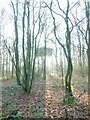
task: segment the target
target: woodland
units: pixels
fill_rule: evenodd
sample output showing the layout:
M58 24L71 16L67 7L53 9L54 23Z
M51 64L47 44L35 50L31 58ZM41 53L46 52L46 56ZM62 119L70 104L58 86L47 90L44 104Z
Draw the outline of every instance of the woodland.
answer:
M50 119L71 120L77 119L78 120L90 120L90 1L88 0L27 0L3 0L6 2L0 8L0 120L29 120L33 119L50 120Z

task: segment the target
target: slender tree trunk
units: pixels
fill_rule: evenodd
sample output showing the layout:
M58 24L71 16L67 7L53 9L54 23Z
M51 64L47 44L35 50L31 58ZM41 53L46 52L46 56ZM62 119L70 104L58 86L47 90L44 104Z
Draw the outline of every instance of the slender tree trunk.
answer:
M27 92L31 91L30 90L30 86L31 74L31 39L30 26L30 1L28 1L27 9L28 13L27 18L27 62L26 60L27 64Z
M82 51L82 62L83 70L85 66L86 68L86 62L85 57L86 59L85 52L85 47L83 42Z
M4 69L5 65L5 54L4 49L5 51L4 47L4 43L3 45L3 49L2 47L3 54L2 59L2 78L4 78L5 74L5 67Z
M9 63L8 64L9 70L8 75L9 73L9 79L11 76L11 69L10 71L11 67L10 69L11 65L10 60L10 54L9 57Z
M44 54L44 80L46 80L46 38L45 36L44 45L45 43Z
M36 55L33 62L32 72L32 76L30 84L29 91L31 94L32 86L35 74L35 65Z
M79 60L78 59L79 63L80 69L82 69L82 53L81 44L80 35L78 30L77 28L77 33L79 44L79 49L78 47L79 54L79 58L78 56Z
M64 86L64 78L63 80L64 76L64 72L63 59L62 50L60 48L60 64L61 72L62 82L62 86ZM60 76L59 75L59 77L60 77Z
M24 40L25 36L25 21L26 7L26 0L25 0L24 5L23 17L22 22L22 35L23 33L22 40L22 46L23 58L24 68L23 66L24 70L24 79L25 91L27 91L27 77L26 64L25 53L25 49L24 44L25 44Z
M3 52L3 57L2 61L3 59L2 68L2 78L4 78L5 74L5 68L4 70L5 65L5 61L4 54Z
M32 72L32 76L30 84L29 92L31 93L33 81L35 76L35 64L37 52L36 47L36 38L35 40L35 51L33 63Z
M39 78L41 74L40 73L40 61L38 56L38 69L37 74L38 72L38 76Z
M67 59L68 67L67 66L67 71L65 79L66 92L65 90L66 94L65 98L66 97L65 101L68 97L68 100L69 100L70 96L73 96L71 87L71 81L73 69L72 63L71 52L71 33L73 29L73 27L71 31L70 32L69 23L69 17L68 16L70 8L69 4L69 0L67 0L67 11L66 9L65 16L66 16L64 20L65 20L66 26L66 35L65 33L66 37L66 48L64 46L60 41L57 36L56 31L56 26L55 19L52 13L52 3L51 1L50 7L50 11L53 19L54 29L54 33L55 37L57 40L59 44L60 44L64 51L65 55ZM58 4L59 6L59 3L57 0ZM70 101L70 102L72 102L72 100ZM65 49L67 48L67 50ZM75 97L71 97L73 98ZM69 102L69 101L66 101L68 102ZM61 8L60 9L61 11Z
M68 97L73 96L72 92L71 83L72 76L73 68L71 54L71 32L69 28L68 18L69 8L69 1L67 0L67 7L66 18L65 23L66 21L66 44L68 56L67 58L68 66L65 80L66 82L66 97Z
M0 25L0 77L1 75L2 71L1 73L2 69L2 61L1 48L1 22Z
M6 53L6 79L8 79L8 53Z
M12 59L12 71L11 76L13 79L14 75L14 64Z
M58 58L57 54L58 56L57 44L56 39L55 41L55 52L56 64L56 71L58 74L58 59L56 58Z
M18 0L16 3L16 10L15 10L13 2L11 0L12 8L13 6L14 19L15 35L15 54L16 68L16 76L17 84L20 85L21 85L20 78L20 74L19 61L19 54L18 41L19 40L18 35Z
M15 54L16 66L16 74L17 84L20 85L21 85L20 80L20 74L19 63L19 59L18 46L18 32L17 21L17 17L15 17L15 39L16 43L15 50Z
M90 2L88 2L88 11L89 11L88 15L89 13L88 18L87 28L88 32L88 47L87 51L88 61L88 92L89 98L88 96L89 99L88 100L89 104L88 111L90 117Z
M88 1L86 2L85 3L86 11L87 23L86 36L87 52L88 64L88 114L90 117L90 2Z
M90 117L90 27L89 29L89 40L87 53L88 59L88 96L89 94L88 98L89 106L88 112Z

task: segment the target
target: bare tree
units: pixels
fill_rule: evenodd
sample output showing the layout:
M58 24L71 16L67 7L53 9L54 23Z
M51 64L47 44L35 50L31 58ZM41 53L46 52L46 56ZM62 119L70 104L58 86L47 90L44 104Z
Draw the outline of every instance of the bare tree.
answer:
M3 18L5 11L6 10L2 9L0 11L0 77L2 73L2 32L3 22Z
M20 85L21 85L20 78L20 74L19 61L19 50L18 43L19 39L18 34L18 2L20 1L17 0L16 3L16 10L15 7L12 1L11 0L12 9L13 7L14 20L15 34L15 54L16 68L16 74L17 84Z
M67 71L65 79L66 94L64 101L67 103L72 102L74 98L72 92L71 83L73 68L71 54L71 34L74 27L70 18L69 19L69 15L70 7L69 0L67 0L67 7L66 12L63 10L61 8L58 0L57 0L57 4L59 9L63 14L62 16L62 14L58 14L54 11L52 7L53 3L53 1L51 1L50 7L45 3L48 8L50 9L51 15L53 19L54 33L54 35L57 41L61 47L62 47L67 60L67 66L68 64L67 68ZM57 35L57 31L56 20L54 16L54 14L56 14L63 18L66 25L66 31L65 35L66 39L66 48L63 43L61 43ZM69 25L71 22L72 27L69 27ZM70 100L71 98L71 102Z
M86 3L85 1L86 13L87 23L86 36L87 52L88 64L88 92L89 98L88 101L90 106L90 2L88 0ZM89 109L88 108L89 115L90 117L90 107L88 107Z
M0 21L0 76L1 74L1 65L2 61L1 60L2 60L1 53L1 19ZM0 16L1 18L1 14Z

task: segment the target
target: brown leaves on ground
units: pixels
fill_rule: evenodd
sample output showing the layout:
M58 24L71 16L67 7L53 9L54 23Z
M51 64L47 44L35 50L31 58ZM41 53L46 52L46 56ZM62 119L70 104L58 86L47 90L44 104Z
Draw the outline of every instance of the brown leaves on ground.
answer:
M25 93L21 88L19 89L18 90L16 86L16 89L12 87L12 89L10 88L5 88L4 92L2 92L3 94L2 93L3 106L2 108L3 116L7 116L9 113L11 111L15 109L17 109L23 117L26 116L34 117L36 116L37 118L37 109L41 112L43 113L44 111L44 92L43 88L44 88L42 84L35 84L35 88L33 88L33 90L32 94ZM40 80L39 82L41 82ZM6 100L6 104L5 102Z
M78 104L72 105L64 105L63 102L64 93L64 89L61 84L60 80L49 79L48 81L48 78L45 82L45 80L35 80L33 86L32 94L28 94L23 91L22 88L14 87L15 88L11 87L9 89L8 85L15 84L15 80L11 80L5 81L3 83L3 88L5 88L5 89L2 93L3 102L2 113L3 111L3 116L7 116L12 110L17 109L20 113L21 116L26 117L24 116L28 116L31 118L43 118L41 117L48 118L58 118L67 116L71 117L82 118L88 118L87 112L88 112L87 108L88 104L88 97L86 93L81 94L78 89L77 91L75 88L74 93L74 95Z
M14 79L10 79L12 80L4 80L0 81L2 82L2 87L7 87L12 85L16 83L16 80Z

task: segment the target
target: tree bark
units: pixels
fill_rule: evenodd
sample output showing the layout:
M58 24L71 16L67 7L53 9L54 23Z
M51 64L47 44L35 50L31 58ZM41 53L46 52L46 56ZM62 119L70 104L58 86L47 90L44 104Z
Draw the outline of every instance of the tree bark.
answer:
M2 71L1 73L2 69L2 61L1 48L1 20L0 23L0 77L1 75Z
M27 77L26 64L25 51L24 45L25 43L25 38L24 40L25 36L25 21L26 7L26 0L24 2L24 8L22 22L22 35L23 33L22 38L22 47L23 55L23 59L24 69L23 67L24 71L24 79L25 91L27 91Z
M46 36L45 34L44 43L45 45L44 48L45 46L44 51L44 80L46 80Z
M89 98L88 96L89 100L88 98L89 105L89 107L88 112L90 117L90 2L88 2L88 19L87 17L88 21L87 25L88 35L88 47L87 51L88 61L88 94Z
M12 1L11 2L12 6L14 15L14 20L15 34L15 53L16 67L16 76L17 84L20 85L21 85L20 78L20 74L19 61L19 54L18 41L19 40L18 35L18 0L16 3L16 11L14 7L15 7Z
M20 74L19 63L19 59L18 46L18 32L17 21L17 17L15 16L14 15L15 19L14 17L15 22L14 20L15 28L15 43L16 41L15 49L15 53L16 67L16 74L17 84L20 85L21 85L20 80Z
M67 0L67 5L66 18L65 23L66 21L66 44L68 56L67 58L68 66L65 80L66 82L66 98L71 97L69 96L73 96L71 85L72 74L73 70L72 60L71 55L71 32L69 28L68 18L69 8L69 1Z

